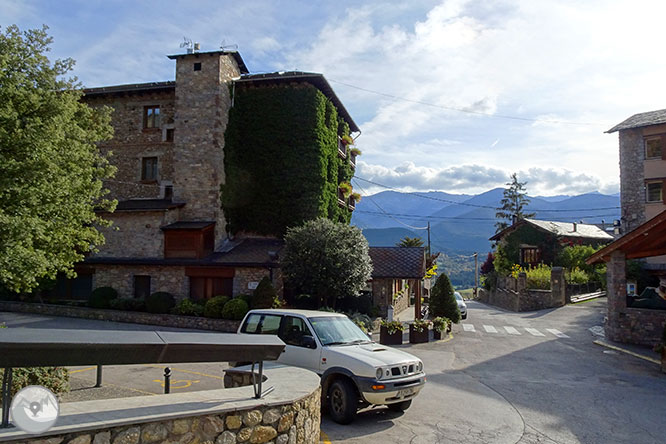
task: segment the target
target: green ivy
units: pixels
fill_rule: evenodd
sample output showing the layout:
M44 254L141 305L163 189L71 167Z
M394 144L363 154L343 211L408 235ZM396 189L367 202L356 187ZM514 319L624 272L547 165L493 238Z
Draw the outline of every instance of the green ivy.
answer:
M306 221L323 217L339 222L349 223L352 214L349 210L338 205L337 196L338 183L351 180L353 173L348 161L338 157L338 136L348 134L350 127L339 118L335 106L315 87L305 84L254 88L237 88L225 136L224 160L226 178L222 190L222 206L227 222L227 232L234 233L244 231L267 235L283 236L288 227L300 226Z

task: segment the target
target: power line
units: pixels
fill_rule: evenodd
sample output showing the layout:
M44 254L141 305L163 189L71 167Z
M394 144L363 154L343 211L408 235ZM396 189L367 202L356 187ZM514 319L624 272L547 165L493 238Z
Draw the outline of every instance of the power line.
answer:
M404 192L390 186L366 179L355 175L354 178L365 182L391 190L398 191L405 194L408 194L427 199L444 202L457 205L466 206L477 208L483 208L497 210L497 207L486 205L480 205L463 202L458 202L453 200L420 194L416 192ZM621 209L620 205L613 207L592 208L580 209L539 209L527 207L528 210L542 212L568 212L585 211L608 210Z
M490 117L531 122L562 124L571 125L594 126L601 126L605 127L610 125L600 123L590 122L578 122L543 119L530 118L499 114L495 114L478 111L435 104L418 100L411 99L364 88L343 82L338 81L331 79L327 79L330 81L342 85L366 92L382 96L389 98L436 108L470 114L479 115Z
M496 218L449 216L424 216L412 215L401 213L391 213L384 211L380 212L365 210L355 209L355 213L363 213L394 218L394 216L417 221L424 221L433 220L433 219L453 222L458 221L464 222L469 221L495 221L498 219ZM616 214L600 214L598 215L591 215L575 216L576 219L608 217L616 216ZM568 220L560 219L559 220L555 219L549 221L558 222L569 222Z
M411 229L419 230L428 229L428 227L421 228L419 227L414 227L403 222L397 219L390 215L369 196L368 196L363 188L357 183L356 184L364 194L364 197L368 198L383 214L389 217L390 217L397 222Z

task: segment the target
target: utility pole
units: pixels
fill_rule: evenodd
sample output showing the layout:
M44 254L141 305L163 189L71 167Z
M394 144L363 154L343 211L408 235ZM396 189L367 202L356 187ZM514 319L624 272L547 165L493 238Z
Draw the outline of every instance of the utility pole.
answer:
M474 298L476 299L478 290L478 254L476 251L473 256L474 256L475 264L475 268L474 272L475 276Z
M431 254L430 233L430 221L428 221L427 226L427 250L428 258Z

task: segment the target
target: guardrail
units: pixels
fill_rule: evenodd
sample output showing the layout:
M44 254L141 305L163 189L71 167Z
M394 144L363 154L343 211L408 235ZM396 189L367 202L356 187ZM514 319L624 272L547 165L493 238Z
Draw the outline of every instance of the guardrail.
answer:
M101 384L101 365L119 365L157 363L222 362L238 361L251 362L253 367L258 364L258 377L253 378L254 394L257 399L270 392L273 388L262 391L263 373L263 361L277 360L286 345L275 335L242 335L227 333L207 333L140 331L80 330L53 329L55 330L17 328L1 330L0 335L0 367L5 369L2 387L2 428L9 425L9 405L11 398L12 368L25 367L98 365L97 384Z

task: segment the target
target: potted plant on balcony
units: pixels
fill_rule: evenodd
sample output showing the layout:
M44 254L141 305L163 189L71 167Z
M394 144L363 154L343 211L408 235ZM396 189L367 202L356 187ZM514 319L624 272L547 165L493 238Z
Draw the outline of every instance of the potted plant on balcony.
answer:
M353 143L353 139L349 136L347 135L345 135L340 138L341 142L345 147Z
M435 340L442 340L442 334L448 334L451 330L451 322L449 318L443 317L437 317L432 320L433 330L433 336Z
M347 182L343 182L339 184L339 189L346 200L347 200L352 193L352 185Z
M402 337L404 328L403 324L399 321L390 321L383 319L380 323L380 344L389 345L402 345Z
M657 344L654 348L655 351L661 354L661 368L662 372L666 373L666 325L665 325L663 330L661 342Z
M351 148L350 151L351 155L354 157L358 156L362 154L361 150L355 147L353 148Z
M410 324L409 329L409 342L413 344L418 343L424 343L428 342L429 338L429 328L431 324L430 320L416 319Z

